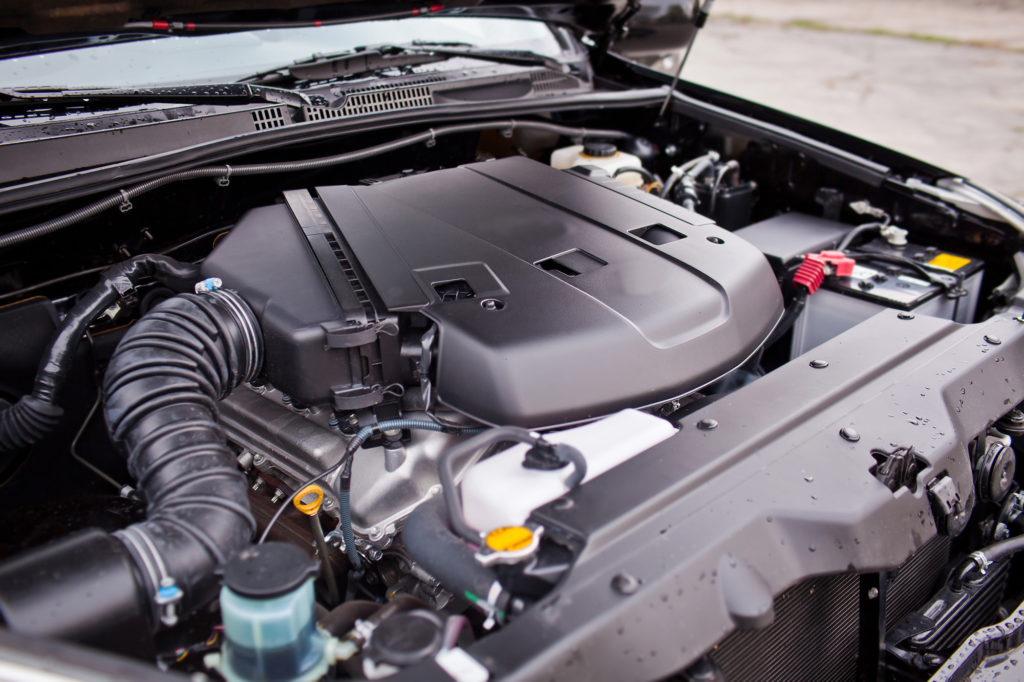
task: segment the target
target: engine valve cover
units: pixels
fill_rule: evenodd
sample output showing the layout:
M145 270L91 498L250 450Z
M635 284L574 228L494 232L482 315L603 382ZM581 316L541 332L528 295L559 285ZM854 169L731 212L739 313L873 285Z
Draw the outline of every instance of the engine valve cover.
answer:
M203 271L238 291L258 312L266 339L265 375L278 388L307 403L333 403L335 409L354 409L379 403L392 385L429 385L435 401L486 423L546 427L594 418L625 407L651 404L693 391L737 367L764 341L782 314L782 295L767 261L755 247L696 213L616 182L590 168L558 171L526 158L513 157L359 186L335 186L285 193L286 204L250 210L203 264ZM420 349L414 361L408 361L410 347Z

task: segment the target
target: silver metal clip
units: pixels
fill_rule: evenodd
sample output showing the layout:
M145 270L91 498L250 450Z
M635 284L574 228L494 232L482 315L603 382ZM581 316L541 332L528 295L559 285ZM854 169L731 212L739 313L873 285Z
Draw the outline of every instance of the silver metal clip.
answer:
M127 191L122 188L119 192L122 198L122 202L119 206L120 213L126 213L131 210L132 210L133 206L131 202Z
M216 182L219 187L228 187L230 184L230 178L232 171L231 165L225 164L225 174L222 176L217 178Z

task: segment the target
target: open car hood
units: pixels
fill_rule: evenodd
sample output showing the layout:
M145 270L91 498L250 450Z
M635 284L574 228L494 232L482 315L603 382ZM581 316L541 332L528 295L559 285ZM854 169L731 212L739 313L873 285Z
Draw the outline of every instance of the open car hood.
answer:
M460 0L430 5L421 0L389 0L385 2L319 2L312 0L171 0L157 4L142 0L43 0L27 3L16 0L3 0L0 4L0 40L12 40L22 33L34 36L72 34L130 29L180 32L213 30L220 32L232 30L229 25L280 24L285 25L395 17L429 14L533 18L566 26L608 42L622 33L625 25L640 9L640 0L581 0L574 2L546 2L542 0L523 0L513 3L484 0Z

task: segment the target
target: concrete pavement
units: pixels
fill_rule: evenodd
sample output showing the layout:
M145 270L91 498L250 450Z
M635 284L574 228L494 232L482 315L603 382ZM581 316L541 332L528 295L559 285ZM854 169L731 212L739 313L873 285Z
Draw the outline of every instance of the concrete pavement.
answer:
M682 77L811 119L904 152L1024 200L1024 0L857 0L719 0L698 40Z

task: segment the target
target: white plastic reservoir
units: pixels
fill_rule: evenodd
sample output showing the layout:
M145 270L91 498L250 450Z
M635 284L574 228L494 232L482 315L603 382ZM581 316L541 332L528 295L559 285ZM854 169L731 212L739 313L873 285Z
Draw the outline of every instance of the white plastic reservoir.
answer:
M462 478L461 491L464 516L469 525L484 533L501 527L522 525L533 510L564 495L568 491L565 482L574 469L571 465L555 470L526 469L522 464L529 445L520 444L495 454L470 468ZM587 462L587 471L583 484L673 435L677 431L668 421L637 410L627 409L595 422L580 427L543 434L549 442L570 444L582 453Z
M637 156L618 150L613 144L605 142L589 142L584 145L577 145L556 149L551 156L551 167L562 170L581 165L589 165L596 166L604 170L610 175L615 176L616 171L622 168L642 168L642 162ZM623 172L614 179L634 187L641 187L643 183L643 178L638 172Z

